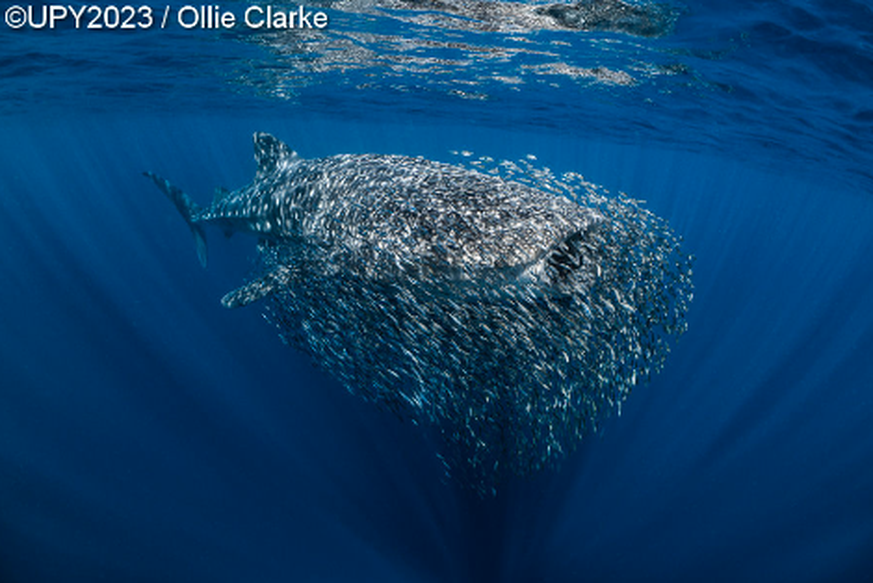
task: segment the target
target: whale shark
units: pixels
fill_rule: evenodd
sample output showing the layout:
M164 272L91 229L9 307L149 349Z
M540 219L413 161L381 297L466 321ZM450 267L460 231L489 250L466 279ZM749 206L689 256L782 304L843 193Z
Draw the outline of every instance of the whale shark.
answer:
M228 309L263 301L264 312L287 344L309 355L312 361L352 392L424 425L435 426L444 439L440 458L449 472L482 491L491 490L506 473L527 474L564 457L608 413L618 409L633 387L662 367L672 341L686 329L685 314L692 296L691 257L682 251L680 242L664 221L626 197L609 197L590 184L575 192L555 182L525 183L488 172L402 155L346 154L306 160L269 133L254 133L256 172L253 182L236 190L218 189L209 207L197 205L188 195L155 173L145 173L174 204L193 234L200 264L207 265L206 227L216 227L227 235L240 232L257 236L258 264L254 278L221 298Z
M207 261L206 225L219 227L227 236L240 231L258 236L263 244L289 244L299 240L336 251L351 262L345 267L362 269L375 278L388 276L476 278L491 270L523 279L541 279L559 287L572 269L583 275L594 250L584 243L587 232L595 228L602 218L594 211L523 185L442 163L395 155L343 155L305 161L281 141L265 133L254 134L257 175L251 184L234 192L219 188L211 205L203 209L177 187L153 173L145 173L174 204L194 235L198 259L205 268ZM266 296L282 281L286 270L281 268L226 295L221 302L228 308L243 306Z

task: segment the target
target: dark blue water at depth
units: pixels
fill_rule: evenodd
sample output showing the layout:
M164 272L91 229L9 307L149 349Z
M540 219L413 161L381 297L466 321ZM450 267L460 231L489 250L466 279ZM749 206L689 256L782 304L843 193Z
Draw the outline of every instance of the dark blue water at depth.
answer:
M664 36L534 29L491 32L416 20L420 13L387 2L377 11L324 3L332 18L327 37L286 37L243 32L142 31L134 34L0 30L0 556L0 581L873 581L873 209L870 90L873 85L873 12L865 3L710 3L680 5L674 27ZM225 311L218 301L253 269L254 239L211 237L210 269L201 270L183 221L140 172L156 170L205 203L216 186L239 187L253 177L251 134L273 132L307 158L346 152L400 153L456 163L452 150L517 160L529 154L556 172L575 171L613 191L625 191L667 220L696 258L689 324L660 373L643 385L557 468L502 483L495 497L482 497L442 474L437 433L360 400L282 343L256 307Z

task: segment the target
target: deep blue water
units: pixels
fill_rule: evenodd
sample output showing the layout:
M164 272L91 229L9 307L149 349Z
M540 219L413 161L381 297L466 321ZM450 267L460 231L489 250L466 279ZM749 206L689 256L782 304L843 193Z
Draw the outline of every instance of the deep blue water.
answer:
M543 30L486 31L412 19L424 13L385 3L382 12L325 3L332 22L323 36L184 31L0 30L0 581L873 581L873 260L873 10L862 2L784 2L700 2L677 7L675 26L662 36L641 37L619 32ZM210 237L210 269L200 269L186 228L173 208L140 173L156 170L205 203L216 186L239 187L253 176L251 134L273 132L307 158L345 152L401 153L454 162L453 149L515 160L530 154L555 171L577 171L612 191L626 191L669 222L695 256L695 298L682 336L661 373L642 386L558 468L502 484L496 497L482 497L442 475L435 434L349 394L280 341L257 307L225 311L217 300L248 275L255 252L253 239Z

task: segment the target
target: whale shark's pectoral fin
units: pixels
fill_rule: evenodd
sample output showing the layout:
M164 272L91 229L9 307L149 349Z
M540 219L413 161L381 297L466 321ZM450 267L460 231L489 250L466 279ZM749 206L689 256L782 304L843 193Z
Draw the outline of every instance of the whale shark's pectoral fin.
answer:
M285 266L280 266L241 287L226 294L221 300L222 305L227 308L234 308L241 307L262 299L280 287L288 284L292 276L292 269Z
M291 161L297 159L298 155L280 140L269 134L259 132L254 134L254 154L258 167L257 174L260 175L272 173L284 162Z

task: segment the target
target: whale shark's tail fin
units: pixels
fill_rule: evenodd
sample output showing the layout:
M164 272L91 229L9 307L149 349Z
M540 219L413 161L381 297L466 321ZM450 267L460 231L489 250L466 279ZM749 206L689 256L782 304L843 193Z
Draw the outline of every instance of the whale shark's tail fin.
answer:
M195 240L196 251L199 261L204 268L207 266L207 246L205 233L201 225L195 222L195 217L200 211L200 207L195 203L180 189L171 184L170 182L151 172L144 172L143 174L154 182L157 186L174 204L189 227Z

